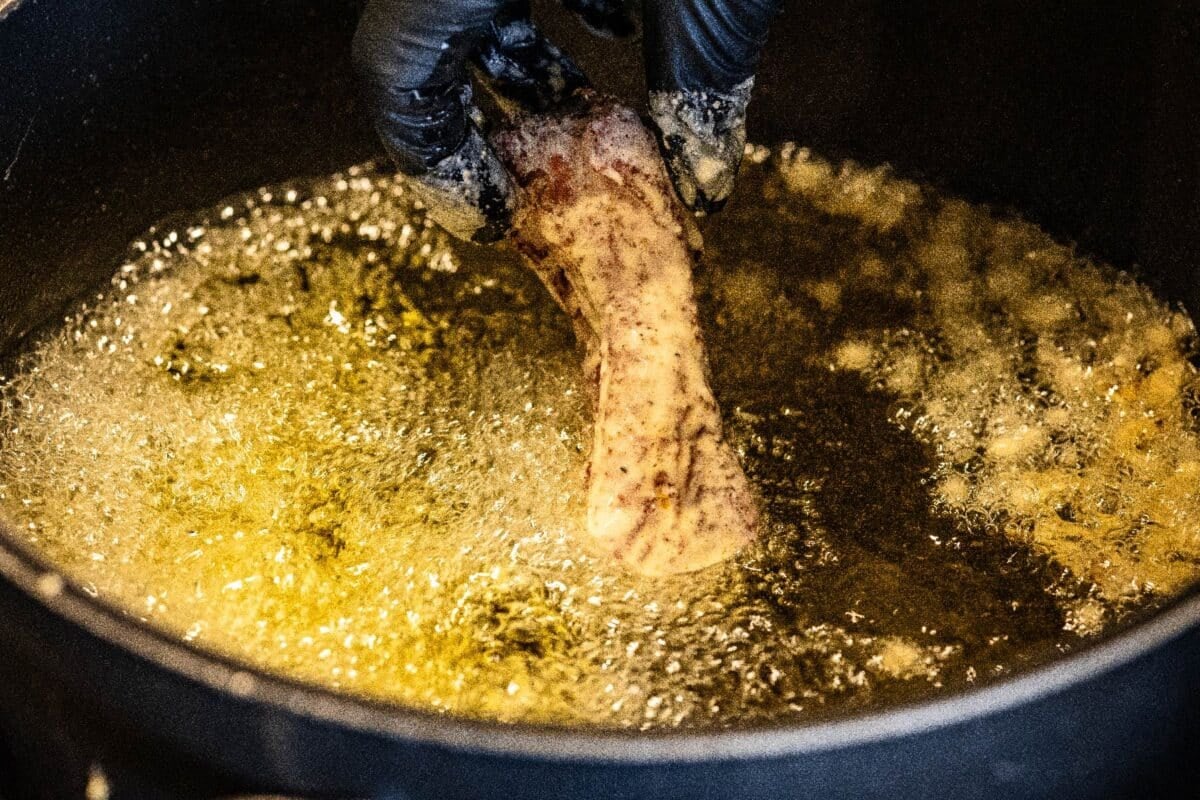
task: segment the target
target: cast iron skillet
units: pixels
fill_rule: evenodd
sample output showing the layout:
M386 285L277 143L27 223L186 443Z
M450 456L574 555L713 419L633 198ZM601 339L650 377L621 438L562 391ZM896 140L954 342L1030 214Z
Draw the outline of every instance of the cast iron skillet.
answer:
M971 692L827 723L720 733L638 735L475 723L359 701L267 676L160 635L47 576L48 567L0 530L0 793L33 797L81 796L88 765L100 764L115 797L214 797L261 791L325 797L649 798L1163 796L1198 779L1200 596L1191 594L1143 623L1062 661ZM1012 208L1107 261L1135 265L1168 296L1195 306L1200 248L1200 143L1195 135L1200 29L1190 2L1016 10L973 2L898 8L879 2L791 3L774 32L750 126L756 141L800 140L829 155L884 162L972 199ZM273 180L328 171L378 154L348 82L346 50L356 10L352 3L89 0L0 2L0 352L111 273L126 244L155 220ZM634 97L638 89L634 49L594 45L556 16L546 21L603 87Z

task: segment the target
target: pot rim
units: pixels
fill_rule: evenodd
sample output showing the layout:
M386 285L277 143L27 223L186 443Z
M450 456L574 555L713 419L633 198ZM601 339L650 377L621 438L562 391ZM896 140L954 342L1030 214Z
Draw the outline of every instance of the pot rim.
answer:
M642 731L524 723L504 723L443 714L335 691L271 673L231 657L196 646L150 624L131 617L112 604L83 592L0 523L0 576L46 610L102 640L175 677L247 702L262 704L280 712L364 734L492 756L523 757L558 762L653 764L767 758L819 753L915 735L983 718L1066 690L1124 666L1200 626L1200 582L1149 617L1066 656L973 689L811 723L720 730Z

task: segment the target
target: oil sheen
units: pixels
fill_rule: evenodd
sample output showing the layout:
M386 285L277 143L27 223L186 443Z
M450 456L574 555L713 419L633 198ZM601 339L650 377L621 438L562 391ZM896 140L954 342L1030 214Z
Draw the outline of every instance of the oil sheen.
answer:
M815 718L977 685L1068 652L1181 593L1200 571L1200 467L1192 322L1127 275L1088 261L1028 223L939 195L881 169L831 163L790 145L775 152L751 148L735 202L710 225L697 279L717 398L765 513L760 540L729 563L670 579L636 578L587 550L582 525L590 408L567 320L513 252L455 244L434 228L393 177L369 167L258 191L146 234L106 287L8 363L0 392L0 517L79 588L185 640L280 674L404 705L494 719L635 728L723 727Z

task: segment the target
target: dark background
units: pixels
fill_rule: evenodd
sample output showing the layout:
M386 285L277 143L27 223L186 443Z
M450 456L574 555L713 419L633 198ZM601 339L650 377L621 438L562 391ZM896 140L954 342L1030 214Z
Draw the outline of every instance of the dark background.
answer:
M1200 310L1200 99L1200 15L1195 2L889 2L882 0L790 1L771 37L750 119L751 139L769 143L791 138L829 156L884 163L965 196L1017 211L1085 250L1121 266L1137 266L1168 295ZM343 0L207 0L0 0L0 93L0 350L113 270L127 243L156 220L175 212L208 206L224 195L297 175L326 173L380 152L350 85L348 50L357 4ZM47 797L78 796L83 775L71 769L101 750L124 758L124 732L92 725L86 713L57 701L53 679L30 674L19 654L0 641L0 795L16 795L18 783L36 777ZM640 98L641 81L637 45L593 42L572 21L544 12L546 29L564 42L602 87ZM186 774L159 764L147 781L183 798Z
M1200 99L1200 25L1196 2L888 2L881 0L787 2L764 59L750 121L752 139L769 143L790 138L828 155L884 162L968 197L1016 209L1053 232L1120 266L1139 265L1170 294L1200 308L1193 270L1200 261ZM0 22L0 270L7 282L29 274L40 278L0 299L0 343L79 291L79 276L102 279L131 238L168 213L207 206L225 194L300 174L318 174L376 154L379 150L354 97L346 54L358 4L344 0L206 0L20 0ZM602 86L637 99L641 84L637 46L594 42L570 19L544 13L547 28L569 48Z

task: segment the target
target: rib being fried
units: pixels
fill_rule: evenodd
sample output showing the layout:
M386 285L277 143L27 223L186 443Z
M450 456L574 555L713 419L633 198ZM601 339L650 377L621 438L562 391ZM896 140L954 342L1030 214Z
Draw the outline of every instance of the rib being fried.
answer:
M756 535L757 507L734 452L723 436L719 410L713 396L693 294L691 253L687 244L688 222L674 196L654 140L632 110L612 103L595 103L585 112L562 116L530 118L495 136L493 144L521 187L514 223L514 238L554 296L572 318L577 336L587 352L586 367L596 386L595 432L589 472L587 530L600 546L632 569L651 576L697 570L729 557Z

